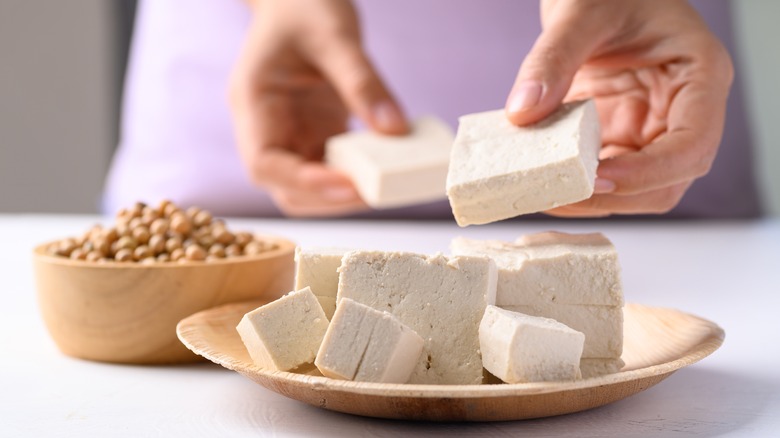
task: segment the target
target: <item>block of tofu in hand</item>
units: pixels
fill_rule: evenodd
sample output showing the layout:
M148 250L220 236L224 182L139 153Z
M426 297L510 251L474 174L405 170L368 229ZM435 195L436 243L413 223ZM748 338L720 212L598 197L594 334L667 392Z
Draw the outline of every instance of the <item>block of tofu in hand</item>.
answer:
M478 327L486 306L495 302L496 268L493 261L485 257L445 257L441 255L431 256L402 252L356 251L344 255L340 269L337 311L346 297L379 310L391 313L425 340L423 351L408 383L433 384L481 384L483 377L482 362L479 350Z
M295 289L299 290L309 286L319 301L328 319L331 319L334 313L338 286L338 269L341 264L341 260L344 254L350 251L350 249L327 247L297 247L295 254L296 267L295 282Z
M367 382L390 383L406 383L419 360L424 342L420 336L388 312L382 312L344 297L340 302L326 333L315 360L315 364L322 374L333 378Z
M373 208L378 209L397 207L431 201L445 198L445 186L452 145L454 137L451 128L443 122L432 117L424 117L414 122L409 133L403 136L384 135L373 132L349 132L329 138L326 143L325 161L330 166L342 171L351 178L364 201Z
M593 100L566 103L547 118L533 125L522 127L515 126L507 118L503 109L467 115L460 118L447 178L447 193L456 221L460 226L489 223L529 213L537 212L587 199L593 192L601 140L599 121Z
M479 326L479 337L484 367L492 374L507 383L574 380L581 377L580 362L585 335L570 328L563 324L548 318L534 317L510 311L493 306L488 306Z
M494 240L477 240L459 237L452 240L450 250L455 255L487 256L495 261L499 269L496 302L497 306L526 305L542 305L550 303L584 305L623 306L623 294L620 276L620 267L615 246L601 233L573 234L554 232L546 232L524 236L512 243Z
M309 288L292 292L274 301L245 314L237 326L237 330L254 363L261 368L286 371L314 361L317 352L328 327L328 321L318 301Z

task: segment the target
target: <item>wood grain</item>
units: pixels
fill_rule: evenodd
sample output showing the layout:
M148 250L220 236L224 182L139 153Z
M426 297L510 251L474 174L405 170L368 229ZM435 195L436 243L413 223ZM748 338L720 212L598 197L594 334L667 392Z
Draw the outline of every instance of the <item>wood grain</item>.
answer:
M291 290L294 276L294 243L277 237L260 236L278 243L278 249L257 255L209 262L167 263L148 265L133 263L98 263L67 259L46 254L47 243L34 249L34 265L39 308L50 335L63 353L80 358L99 361L139 364L157 364L191 362L202 359L185 348L177 339L175 329L177 323L187 315L222 304L259 298L274 299Z
M262 386L291 398L330 410L366 416L397 419L436 421L497 421L536 418L576 412L611 403L642 391L658 383L675 371L703 359L721 346L725 335L722 329L710 321L675 310L630 304L625 307L624 360L627 366L619 373L571 382L554 382L519 384L470 385L424 385L367 383L336 380L323 377L311 368L289 372L272 371L256 367L252 362L235 329L242 315L268 301L254 301L223 306L201 312L184 319L176 326L179 339L191 350L224 367L239 372Z

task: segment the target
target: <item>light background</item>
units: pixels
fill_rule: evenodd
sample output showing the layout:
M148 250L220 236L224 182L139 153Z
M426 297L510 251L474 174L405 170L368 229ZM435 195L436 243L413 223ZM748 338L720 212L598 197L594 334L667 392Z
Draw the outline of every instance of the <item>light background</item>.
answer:
M736 18L737 44L741 52L731 54L745 65L737 80L741 80L746 87L747 106L750 113L748 119L752 124L754 135L753 139L757 147L755 157L759 183L762 188L766 207L773 216L780 216L780 127L780 109L777 104L780 100L780 27L777 22L780 17L780 2L773 0L733 0L732 5Z
M3 0L0 4L0 212L44 212L97 213L99 196L105 174L117 137L117 117L123 53L115 35L121 23L118 17L122 2L94 0ZM780 112L776 105L780 100L780 27L775 23L780 15L780 2L772 0L741 0L732 2L735 14L739 53L732 53L742 67L737 77L746 86L750 121L754 132L757 179L761 186L766 208L774 216L780 215Z

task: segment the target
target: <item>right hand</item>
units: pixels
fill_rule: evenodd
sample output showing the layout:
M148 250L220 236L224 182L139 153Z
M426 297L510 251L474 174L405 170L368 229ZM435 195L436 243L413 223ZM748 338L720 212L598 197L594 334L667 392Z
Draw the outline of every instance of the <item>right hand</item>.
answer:
M600 217L612 214L665 214L677 205L686 191L696 179L707 174L715 158L724 128L728 96L733 76L732 61L727 51L691 5L686 0L541 0L543 31L522 65L507 103L507 115L514 124L523 125L535 122L551 113L561 102L593 97L600 116L603 148L600 157L594 195L587 200L546 211L550 215L573 217Z
M241 54L231 76L230 101L239 153L252 182L268 191L282 212L290 216L336 216L367 209L349 178L323 164L324 144L327 137L346 131L349 112L353 113L373 130L386 134L405 134L408 130L408 124L399 106L383 83L361 46L358 20L352 4L347 0L258 0L253 3L254 17Z

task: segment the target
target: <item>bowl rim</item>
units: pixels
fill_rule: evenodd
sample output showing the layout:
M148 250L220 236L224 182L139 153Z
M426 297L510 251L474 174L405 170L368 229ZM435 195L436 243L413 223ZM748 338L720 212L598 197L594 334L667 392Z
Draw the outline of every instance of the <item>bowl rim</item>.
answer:
M189 267L220 266L255 262L273 258L293 252L297 246L293 241L281 236L271 234L253 233L253 236L269 240L277 244L277 248L254 255L247 255L207 261L165 262L150 264L144 264L136 262L121 262L111 261L100 263L68 258L49 254L46 250L49 246L67 238L56 239L36 245L33 249L34 258L47 263L68 266L113 269L119 268L138 269L169 269Z

